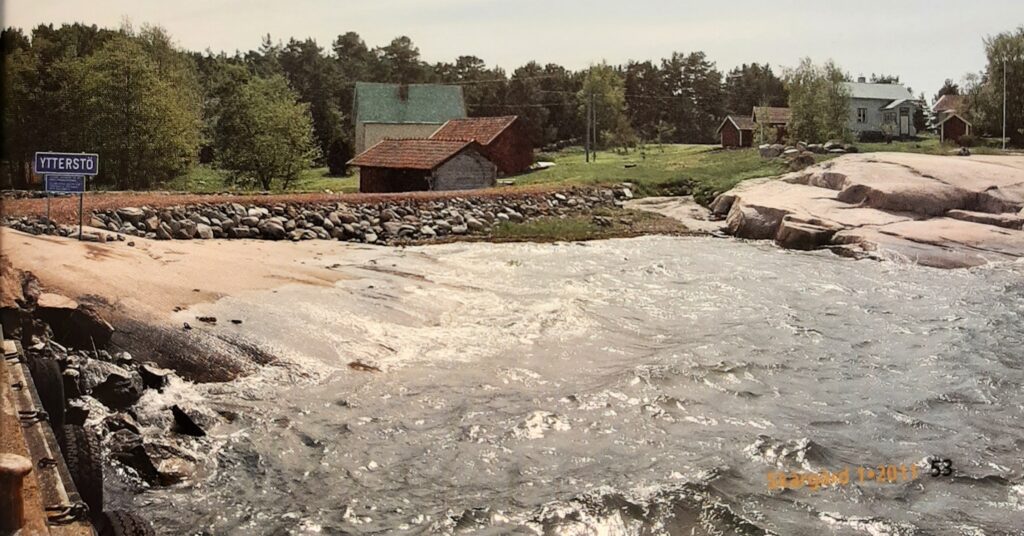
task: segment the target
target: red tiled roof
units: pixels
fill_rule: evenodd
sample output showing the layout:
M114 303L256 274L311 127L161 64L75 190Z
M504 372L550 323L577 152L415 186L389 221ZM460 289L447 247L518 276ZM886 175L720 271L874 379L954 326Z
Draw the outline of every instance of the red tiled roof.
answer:
M482 117L458 119L452 119L447 122L430 137L432 138L455 139L471 141L476 141L483 145L488 145L517 119L517 116L500 116L496 117Z
M432 170L474 143L469 140L431 139L384 139L351 160L349 164L357 166L428 170Z
M765 119L757 117L760 112L765 111L767 116L767 123L771 125L774 124L788 124L791 118L791 109L784 107L755 107L753 110L753 115L754 121L759 122Z
M963 103L963 96L957 95L943 95L933 106L933 111L937 112L948 111L959 111Z

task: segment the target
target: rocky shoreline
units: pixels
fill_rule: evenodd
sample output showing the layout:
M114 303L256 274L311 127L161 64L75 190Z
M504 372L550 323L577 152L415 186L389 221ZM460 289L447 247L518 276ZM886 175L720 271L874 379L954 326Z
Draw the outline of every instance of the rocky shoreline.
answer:
M622 201L633 197L630 185L625 184L614 188L575 188L561 192L513 194L483 197L454 197L439 199L407 199L369 203L346 202L322 203L263 203L256 201L245 203L206 203L160 208L131 206L94 212L88 219L90 241L124 240L132 236L160 240L225 239L302 240L336 240L375 244L389 244L485 233L495 226L506 222L517 223L547 217L563 217L585 214L602 207L622 207ZM78 229L47 221L45 217L24 216L19 218L8 218L6 224L20 231L36 234L74 235Z
M114 328L91 307L60 295L46 292L32 273L19 274L21 288L16 290L17 297L7 296L2 311L4 331L19 338L33 372L52 366L58 375L52 380L45 373L35 378L44 404L56 398L55 405L46 409L53 425L58 432L62 425L86 426L98 435L105 457L122 468L128 479L125 484L135 488L172 485L192 477L201 463L205 428L226 419L189 396L192 385L180 379L175 372L135 358L129 352L107 350Z
M719 196L711 205L712 215L723 219L727 233L740 238L772 240L784 248L807 250L825 248L849 257L900 258L926 266L945 268L961 268L1024 258L1024 157L958 157L899 153L849 154L781 177L750 180Z

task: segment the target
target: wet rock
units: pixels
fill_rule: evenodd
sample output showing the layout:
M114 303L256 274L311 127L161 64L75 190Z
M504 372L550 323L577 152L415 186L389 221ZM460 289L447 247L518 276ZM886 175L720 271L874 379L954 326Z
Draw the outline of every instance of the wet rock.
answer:
M103 426L110 432L117 432L122 430L126 430L136 435L141 434L139 426L133 417L126 413L116 413L103 418Z
M111 372L103 381L91 388L90 395L111 409L125 409L135 404L142 395L143 385L141 377L136 373L121 370L125 372Z
M797 221L788 217L784 217L776 237L776 243L785 248L801 250L813 250L827 245L837 230L805 222Z
M177 405L173 405L170 409L175 423L173 429L177 433L197 437L205 437L206 433L187 412Z
M158 367L150 362L142 365L138 368L138 372L141 378L144 388L161 390L169 384L169 378L174 374L171 370Z
M726 211L729 233L739 237L775 240L783 246L804 249L827 246L845 255L858 256L890 252L929 266L946 268L975 266L995 261L1010 261L1024 257L1024 235L1014 214L1024 206L1024 159L1003 156L997 163L981 159L961 160L929 155L877 153L869 155L848 155L776 180L757 179L745 182L715 200L712 206L716 213Z
M62 381L66 398L75 398L84 394L80 387L79 379L80 375L79 370L68 368L62 372Z
M196 472L196 459L185 450L169 442L162 440L144 438L140 435L127 429L123 429L112 433L107 444L114 460L131 468L143 479L153 485L172 485L191 477Z

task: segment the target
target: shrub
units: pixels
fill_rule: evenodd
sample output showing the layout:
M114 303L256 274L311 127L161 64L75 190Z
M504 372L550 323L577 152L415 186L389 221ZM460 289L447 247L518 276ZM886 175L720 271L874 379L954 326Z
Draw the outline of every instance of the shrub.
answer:
M974 135L968 134L963 134L957 141L958 145L962 147L973 147L977 145L977 139Z
M858 141L865 143L877 143L886 141L886 134L881 131L861 131L858 137Z

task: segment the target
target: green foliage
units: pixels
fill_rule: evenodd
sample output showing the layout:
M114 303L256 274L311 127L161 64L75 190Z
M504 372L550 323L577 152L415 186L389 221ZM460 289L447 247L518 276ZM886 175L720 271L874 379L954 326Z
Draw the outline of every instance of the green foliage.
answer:
M297 96L282 76L265 77L255 76L243 83L235 85L232 91L225 94L221 102L222 110L215 129L217 157L218 164L231 173L232 183L252 187L258 186L269 191L277 180L281 188L286 189L319 155L313 136L309 105L298 102Z
M720 123L724 114L723 102L722 75L703 52L693 52L689 54L673 53L669 58L662 60L661 70L665 86L665 98L661 99L666 110L666 117L675 125L676 131L674 141L689 143L711 143L715 141L715 131Z
M614 68L605 63L590 66L584 78L582 87L577 94L578 111L584 122L588 109L588 103L592 103L598 134L596 141L598 147L603 147L604 140L608 138L608 133L618 131L623 128L623 124L628 122L625 115L625 101L623 83L622 79Z
M97 52L74 66L66 92L69 100L78 108L73 113L79 118L88 137L79 141L79 147L90 147L100 154L104 176L121 189L145 189L182 173L194 162L198 150L200 122L199 91L187 61L174 51L163 33L157 30L142 33L137 39L122 37L113 39Z
M803 58L798 67L787 72L785 77L792 117L789 128L789 134L794 140L814 142L823 142L830 139L850 139L846 127L849 110L849 92L843 84L848 78L831 60L820 66L814 64L810 58Z
M783 80L776 76L768 64L763 65L753 63L749 65L745 64L730 71L726 77L725 88L725 109L731 114L748 115L756 106L781 107L787 106L788 94Z
M968 118L972 123L976 131L991 136L1002 136L1004 76L1006 91L1006 132L1011 144L1018 147L1024 147L1024 92L1020 91L1024 84L1024 26L1020 26L1014 31L1002 33L984 40L988 65L981 75L967 75L963 89L965 95Z
M24 42L5 53L7 76L4 116L5 141L4 155L12 167L11 182L16 186L25 186L32 152L43 150L98 152L101 160L100 173L91 183L119 188L146 188L184 172L194 162L200 135L200 91L191 60L174 47L165 32L159 28L143 27L139 33L127 26L117 33L77 24L54 30L52 26L38 26L29 45Z
M198 165L193 167L186 173L161 186L161 188L171 191L207 193L232 192L242 192L246 189L233 182L230 172L207 165ZM287 192L321 192L325 191L351 193L358 191L358 176L337 177L325 167L307 169L300 173L299 177L289 184ZM270 191L279 193L285 192L282 181L272 183Z

